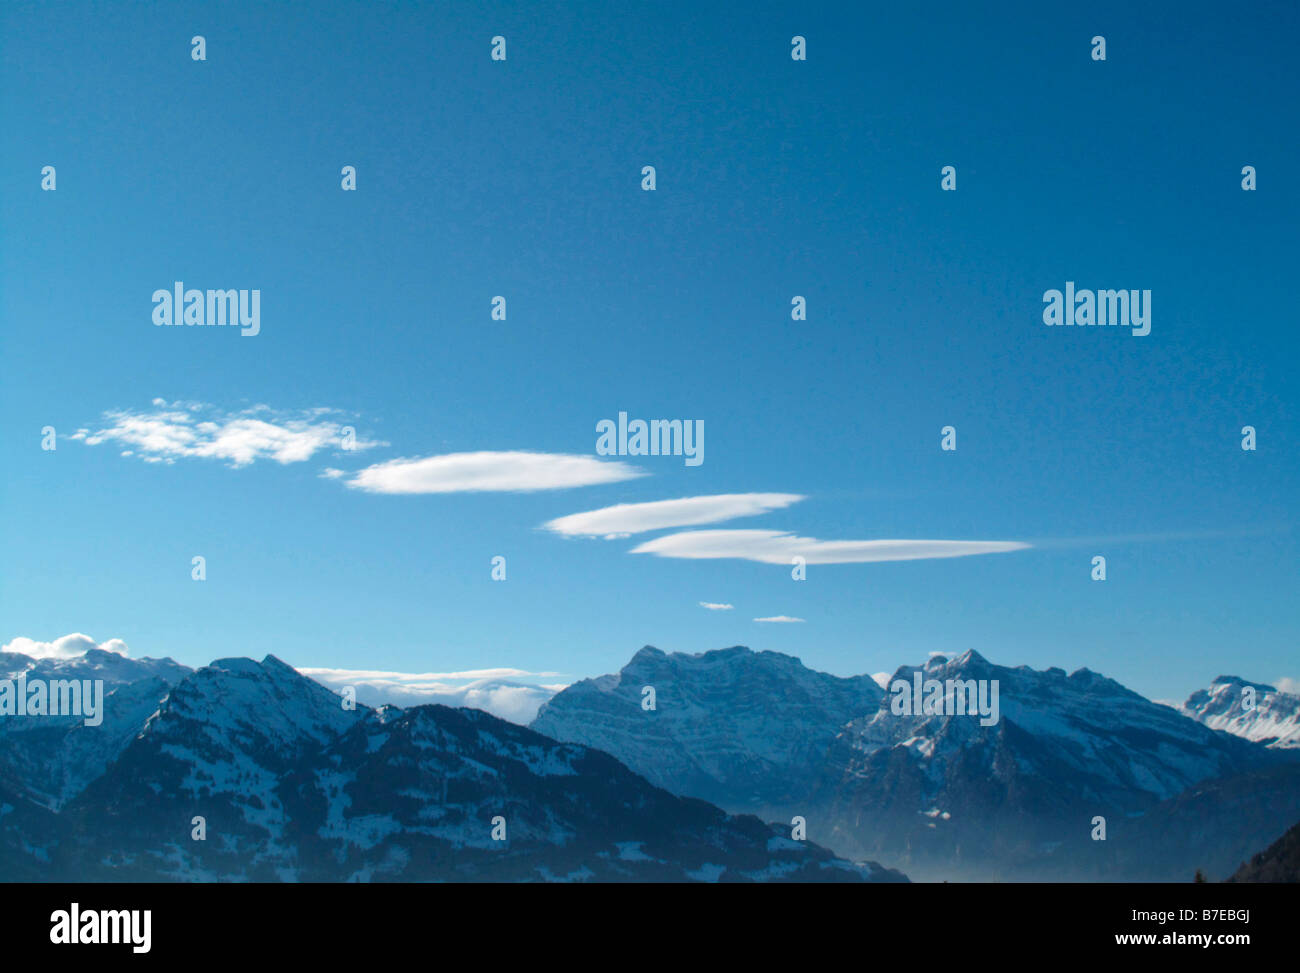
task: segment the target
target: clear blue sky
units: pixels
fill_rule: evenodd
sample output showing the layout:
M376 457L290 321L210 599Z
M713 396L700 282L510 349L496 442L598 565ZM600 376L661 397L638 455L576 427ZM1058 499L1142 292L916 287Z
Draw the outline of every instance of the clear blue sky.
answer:
M272 652L295 665L435 671L507 666L579 677L617 669L642 644L691 652L737 644L788 652L835 673L873 672L972 647L999 663L1096 668L1155 698L1181 697L1223 671L1263 680L1299 675L1296 271L1300 151L1295 4L838 4L750 3L727 12L689 4L6 4L0 10L0 397L4 464L0 642L83 632L188 663ZM799 503L706 529L772 529L824 540L1021 540L1028 550L948 559L811 565L802 583L784 565L629 553L667 530L614 540L559 537L542 523L618 503L751 492L801 494ZM568 489L390 495L346 486L356 471L395 459L512 449L595 458L595 423L618 415L704 420L705 463L688 469L679 457L624 457L643 477ZM167 464L70 437L159 412L154 400L197 403L217 423L257 404L277 423L325 407L378 446L350 453L324 446L297 463L179 456ZM1042 293L1065 284L1152 290L1152 333L1044 327ZM153 326L151 294L179 279L194 287L261 289L261 333ZM958 191L939 191L941 166L957 166ZM1108 581L1090 581L1092 555L1108 557ZM791 296L808 298L808 321L790 320ZM489 320L492 296L508 297L507 321ZM1240 450L1242 425L1258 428L1258 451ZM808 61L790 60L793 34L807 36ZM1242 192L1241 166L1256 166L1260 189ZM206 556L208 581L190 580L191 556ZM939 450L945 424L958 428L957 452ZM57 166L57 191L40 191L43 165ZM657 191L640 190L642 165L657 167ZM492 36L507 37L507 61L489 59ZM358 191L339 189L346 164L358 167ZM1107 61L1090 59L1092 35L1107 37ZM490 580L492 556L507 557L507 581ZM56 452L39 449L45 425L61 434ZM194 34L206 37L207 61L190 60Z

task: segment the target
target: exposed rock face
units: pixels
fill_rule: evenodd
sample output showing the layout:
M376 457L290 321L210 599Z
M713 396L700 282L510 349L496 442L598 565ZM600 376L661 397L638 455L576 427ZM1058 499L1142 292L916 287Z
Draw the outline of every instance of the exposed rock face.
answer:
M781 815L808 811L807 800L832 742L846 722L877 709L883 692L870 676L843 678L806 668L798 659L774 652L754 652L742 646L691 655L645 647L619 673L577 682L544 705L531 727L552 737L606 750L653 783L677 793L706 799L730 810ZM657 700L653 712L642 708L642 689L652 685Z

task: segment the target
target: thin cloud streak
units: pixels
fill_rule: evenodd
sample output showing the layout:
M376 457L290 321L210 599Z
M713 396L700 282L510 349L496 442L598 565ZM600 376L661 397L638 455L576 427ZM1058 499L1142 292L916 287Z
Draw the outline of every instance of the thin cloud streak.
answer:
M611 539L653 530L700 525L761 514L786 507L803 499L802 495L782 493L741 493L735 494L707 495L631 504L621 504L564 516L547 522L542 528L567 536L600 536Z
M1016 541L907 540L899 539L825 541L776 530L711 530L680 532L653 539L637 546L630 552L682 559L740 559L769 564L791 564L793 557L802 557L807 564L865 563L959 557L1026 550L1030 545Z

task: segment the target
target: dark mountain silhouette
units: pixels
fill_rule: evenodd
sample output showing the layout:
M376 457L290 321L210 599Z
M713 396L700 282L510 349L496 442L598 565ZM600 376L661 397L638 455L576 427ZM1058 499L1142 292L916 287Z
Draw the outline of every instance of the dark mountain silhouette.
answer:
M1262 852L1255 855L1238 869L1227 881L1237 883L1243 882L1294 883L1300 882L1300 824L1296 824L1284 835Z

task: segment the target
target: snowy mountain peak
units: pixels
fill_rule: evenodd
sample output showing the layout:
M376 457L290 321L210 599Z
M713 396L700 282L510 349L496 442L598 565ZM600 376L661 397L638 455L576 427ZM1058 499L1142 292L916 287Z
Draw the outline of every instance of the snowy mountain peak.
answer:
M1213 680L1211 684L1211 689L1221 686L1241 687L1250 686L1256 689L1271 693L1279 692L1274 686L1266 684L1248 681L1239 676L1231 675L1220 675Z
M1213 729L1220 730L1280 750L1300 749L1300 697L1281 692L1271 685L1252 682L1236 676L1221 675L1214 680L1208 689L1194 692L1181 707L1181 712Z

